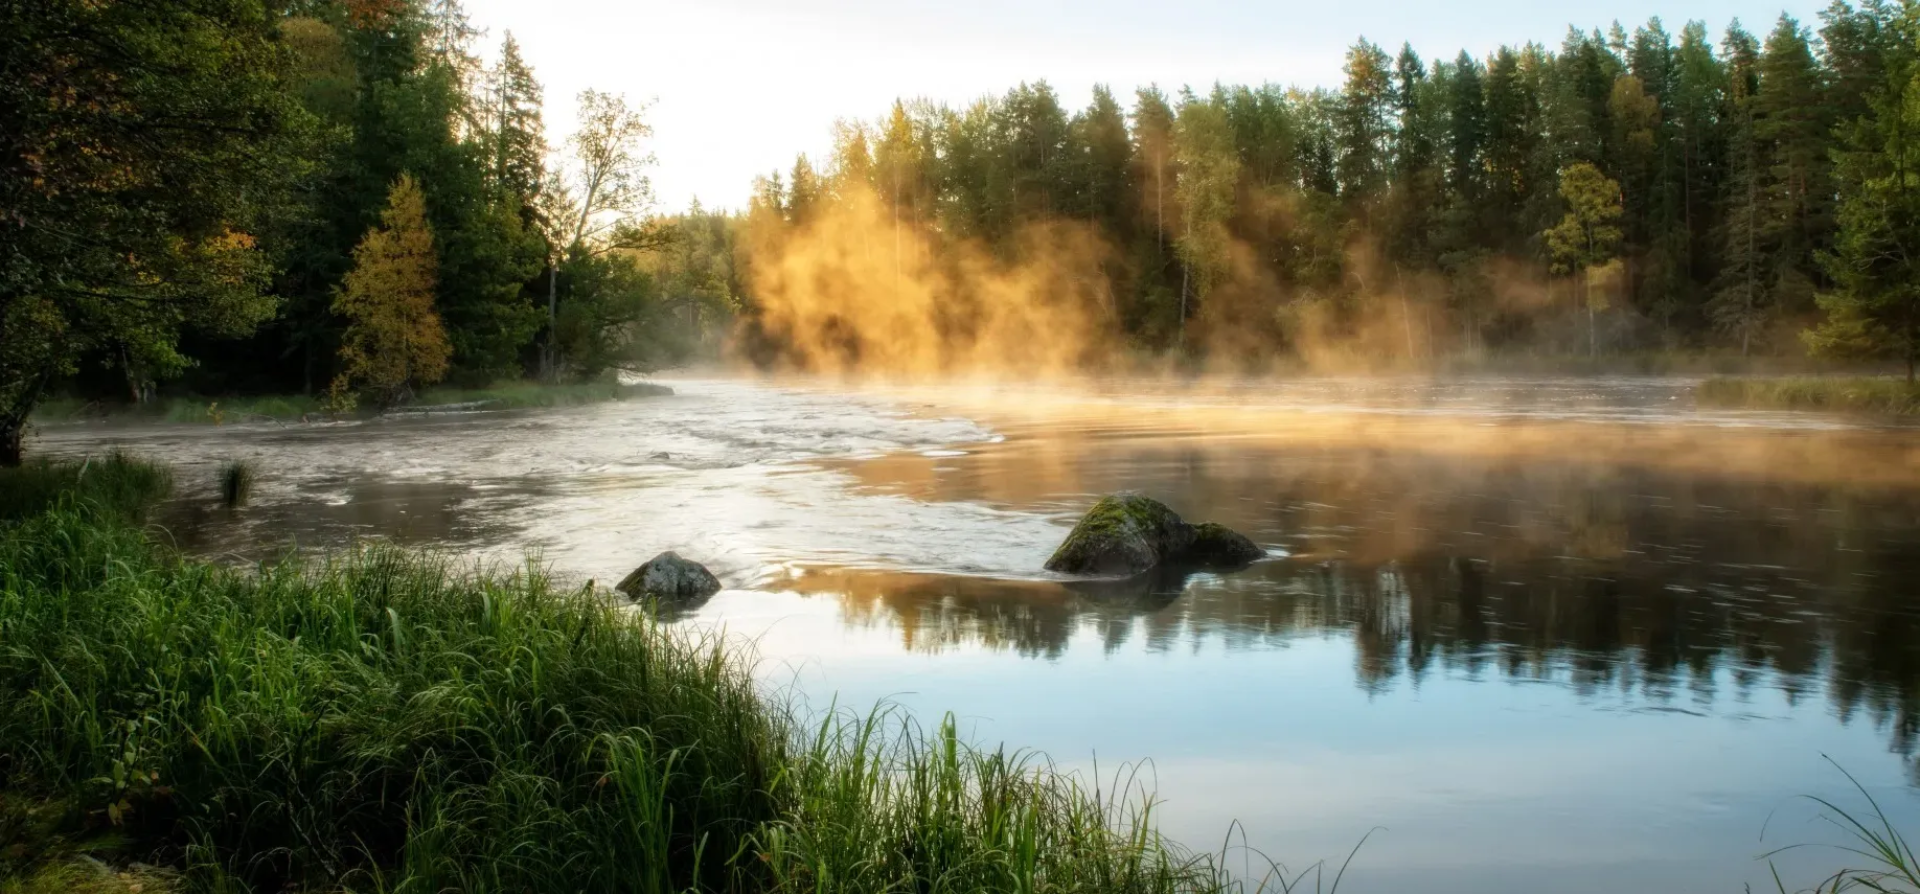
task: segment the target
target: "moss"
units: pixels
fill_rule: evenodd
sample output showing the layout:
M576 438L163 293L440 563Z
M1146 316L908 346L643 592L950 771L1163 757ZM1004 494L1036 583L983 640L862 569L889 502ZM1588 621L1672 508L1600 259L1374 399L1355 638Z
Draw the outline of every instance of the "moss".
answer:
M1167 506L1137 493L1125 492L1103 498L1090 509L1044 566L1050 571L1072 574L1138 574L1183 553L1192 542L1192 528Z

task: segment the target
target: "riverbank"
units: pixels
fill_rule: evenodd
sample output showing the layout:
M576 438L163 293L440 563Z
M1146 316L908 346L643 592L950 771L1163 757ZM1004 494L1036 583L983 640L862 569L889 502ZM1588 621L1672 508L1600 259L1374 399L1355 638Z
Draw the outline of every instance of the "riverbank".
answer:
M564 586L538 568L482 569L389 548L367 548L319 561L240 570L179 557L130 524L166 492L166 471L122 455L78 464L44 462L0 473L0 504L40 508L0 524L0 673L11 693L0 705L0 891L208 889L550 891L955 891L1220 892L1241 890L1210 858L1181 851L1155 834L1150 799L1092 792L1028 754L972 749L947 722L930 732L890 713L801 718L760 693L733 645L683 634L592 589Z
M36 409L32 421L43 425L112 417L136 418L175 423L230 424L249 422L292 422L327 419L333 415L319 396L283 395L215 397L190 396L161 397L143 406L112 405L72 398L54 398L42 402ZM553 384L525 381L506 381L483 388L433 388L421 392L399 412L435 407L496 410L572 406L633 398L672 394L670 387L648 383L596 382ZM368 416L376 411L363 406L356 413Z
M1695 392L1700 405L1725 408L1800 410L1825 410L1907 416L1920 415L1920 386L1899 377L1806 377L1772 378L1716 377L1701 382Z

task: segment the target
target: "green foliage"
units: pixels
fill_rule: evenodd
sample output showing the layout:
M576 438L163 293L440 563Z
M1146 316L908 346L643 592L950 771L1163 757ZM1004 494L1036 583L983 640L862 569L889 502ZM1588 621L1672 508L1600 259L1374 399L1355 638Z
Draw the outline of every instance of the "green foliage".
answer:
M625 254L598 256L578 253L561 268L567 289L555 326L555 339L569 379L591 379L613 369L647 373L687 353L686 343L674 341L688 329L673 318L655 278Z
M1581 274L1612 261L1622 236L1618 223L1622 214L1620 186L1589 163L1577 163L1562 171L1559 192L1568 209L1561 221L1544 234L1553 259L1555 273Z
M1817 298L1825 319L1804 337L1815 353L1846 357L1894 357L1906 365L1910 382L1920 361L1920 258L1911 253L1920 249L1920 70L1909 80L1895 83L1875 100L1873 114L1855 124L1837 170L1840 183L1839 232L1834 249L1822 255L1822 264L1836 287Z
M1836 2L1823 13L1818 35L1785 17L1759 39L1733 24L1718 41L1697 21L1670 32L1657 18L1636 29L1574 30L1554 49L1535 43L1431 63L1407 45L1396 55L1363 38L1347 49L1344 81L1337 91L1221 84L1209 93L1142 89L1124 122L1104 90L1073 115L1046 84L1022 85L960 108L900 102L880 121L846 123L824 171L802 158L787 189L778 177L762 178L750 227L798 227L836 200L831 182L874 184L937 250L951 240L972 240L1013 258L1036 216L1087 223L1113 253L1099 263L1112 299L1100 308L1134 346L1157 352L1184 343L1184 322L1207 321L1191 350L1227 360L1339 345L1356 357L1378 352L1382 332L1396 327L1395 348L1410 357L1442 362L1449 353L1560 351L1581 315L1589 353L1682 350L1794 351L1797 341L1779 336L1812 321L1815 294L1838 292L1840 276L1815 259L1843 247L1845 164L1832 156L1890 83L1904 84L1920 21L1896 4ZM1580 276L1571 302L1550 300L1566 292L1552 274ZM749 289L742 310L756 314Z
M271 259L256 249L256 235L280 216L287 188L304 167L302 147L310 121L286 89L288 56L274 16L254 0L139 0L108 4L27 0L0 6L0 207L0 243L9 247L0 256L0 465L18 464L21 428L51 378L75 372L84 356L102 354L123 369L136 386L190 365L177 348L183 331L242 336L273 314L275 303L267 293Z

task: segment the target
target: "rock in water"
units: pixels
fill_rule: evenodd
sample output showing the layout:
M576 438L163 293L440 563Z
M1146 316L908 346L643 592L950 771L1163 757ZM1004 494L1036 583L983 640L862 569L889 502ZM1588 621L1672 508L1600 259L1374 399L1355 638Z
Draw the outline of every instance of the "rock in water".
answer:
M1204 568L1239 568L1265 557L1265 551L1244 535L1217 523L1208 522L1194 526L1194 539L1183 560Z
M1174 561L1188 550L1194 539L1194 530L1167 506L1137 493L1125 492L1103 498L1088 511L1044 566L1055 573L1091 575L1132 575L1144 572L1164 562Z
M1133 576L1166 566L1198 570L1236 570L1266 556L1265 551L1248 538L1216 522L1190 526L1165 505L1137 493L1125 492L1102 498L1086 514L1044 566L1047 570L1067 575Z
M719 591L722 585L708 569L698 563L687 560L670 551L656 556L632 572L616 586L617 590L635 599L646 598L680 601L703 599Z

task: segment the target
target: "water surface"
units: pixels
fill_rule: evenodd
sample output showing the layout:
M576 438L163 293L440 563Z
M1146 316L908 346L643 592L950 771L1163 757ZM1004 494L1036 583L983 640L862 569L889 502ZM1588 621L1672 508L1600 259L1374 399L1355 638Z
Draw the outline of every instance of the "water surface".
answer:
M1295 382L837 388L820 384L680 379L675 397L578 408L312 426L49 428L33 449L74 455L122 444L180 467L183 497L167 510L168 529L191 550L245 559L378 537L511 561L533 548L564 576L612 580L664 548L710 564L729 588L678 621L755 639L769 685L792 686L814 705L899 702L929 721L950 710L976 738L1039 748L1074 769L1150 759L1167 831L1198 848L1216 848L1237 819L1250 846L1294 866L1334 860L1378 826L1342 885L1352 891L1697 891L1771 885L1755 855L1780 844L1838 840L1795 795L1848 795L1828 757L1856 775L1896 818L1920 827L1915 744L1920 718L1920 431L1829 416L1699 411L1683 380L1325 380ZM1089 587L1039 571L1075 516L1102 492L1141 489L1190 517L1230 523L1266 546L1274 557L1244 572ZM267 471L252 507L233 514L214 506L213 468L232 456L256 457ZM1835 858L1808 851L1784 864L1809 882Z

